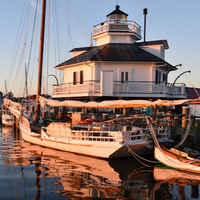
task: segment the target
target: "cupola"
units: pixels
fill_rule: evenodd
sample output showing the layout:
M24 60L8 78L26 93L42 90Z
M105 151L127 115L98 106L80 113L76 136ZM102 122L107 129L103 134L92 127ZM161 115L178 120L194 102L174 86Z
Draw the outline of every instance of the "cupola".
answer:
M98 24L93 27L93 40L97 40L97 46L98 46L109 43L126 43L130 44L136 42L136 41L141 39L141 26L139 25L134 21L129 21L128 18L128 14L127 14L119 9L121 7L117 4L115 10L106 16L107 20Z
M128 21L128 14L125 13L119 9L121 7L118 5L116 5L116 9L114 11L107 15L107 19L108 21L112 21L116 23L127 23Z

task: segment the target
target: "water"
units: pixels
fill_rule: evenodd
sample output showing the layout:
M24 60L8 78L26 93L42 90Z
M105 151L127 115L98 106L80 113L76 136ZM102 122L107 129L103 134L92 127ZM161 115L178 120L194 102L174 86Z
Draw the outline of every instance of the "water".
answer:
M109 161L82 156L42 147L25 142L20 138L20 134L13 133L13 128L3 127L0 134L0 199L4 200L9 199L44 199L48 200L53 199L110 199L160 199L200 199L199 191L200 175L179 172L175 170L154 166L144 166L134 158L121 159Z

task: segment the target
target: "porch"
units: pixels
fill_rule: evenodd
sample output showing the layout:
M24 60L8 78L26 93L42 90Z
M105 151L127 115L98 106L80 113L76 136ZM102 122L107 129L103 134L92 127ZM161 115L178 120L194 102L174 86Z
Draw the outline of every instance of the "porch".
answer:
M75 86L73 83L69 83L56 85L53 86L53 92L52 96L53 98L78 97L101 97L105 96L116 97L123 97L146 98L166 98L173 99L186 98L185 85L184 83L174 85L170 84L170 83L166 85L164 84L156 84L155 82L141 81L133 81L121 82L113 81L112 85L106 88L102 81L93 81L89 80L91 81L85 81L81 84L77 83Z

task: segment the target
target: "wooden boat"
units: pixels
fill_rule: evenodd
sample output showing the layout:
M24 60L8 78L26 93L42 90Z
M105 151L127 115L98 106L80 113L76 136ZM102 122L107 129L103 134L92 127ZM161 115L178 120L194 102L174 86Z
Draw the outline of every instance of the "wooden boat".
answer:
M102 158L124 157L129 156L133 153L140 155L149 154L153 153L151 142L148 137L149 130L147 122L146 124L146 128L140 128L134 125L134 120L139 119L145 124L150 116L140 115L136 115L132 117L118 118L93 124L73 125L64 121L65 122L52 121L48 124L36 124L32 122L33 119L27 116L26 112L24 112L19 121L19 125L22 136L23 139L31 143L60 150ZM95 102L85 103L77 101L67 101L61 102L49 99L42 98L40 102L41 106L44 105L44 107L50 106L81 107L87 107L95 105L99 107L117 107L124 106L139 107L142 105L154 105L154 103L141 100L123 101L114 101L110 102L104 101L100 103ZM3 104L8 105L13 114L20 118L17 114L22 108L16 109L18 105L17 104L5 99ZM155 132L163 134L163 129L153 128ZM156 120L154 124L158 124L158 122L163 120ZM40 115L40 121L42 121L42 115Z
M110 123L110 127L105 122L98 126L96 124L93 130L90 126L87 128L79 126L79 129L71 127L69 123L53 122L46 126L42 126L38 129L30 124L27 118L22 117L19 124L22 137L25 141L35 144L56 149L60 150L102 158L107 158L124 157L131 156L130 148L135 154L141 155L148 154L153 151L151 151L150 146L150 142L147 138L145 134L139 131L133 127L129 130L127 130L127 126L122 124L122 126L118 124Z
M173 148L169 149L163 146L161 147L156 146L154 151L154 155L156 159L160 161L162 163L170 167L181 170L192 172L200 173L200 160L191 157L186 153L184 152Z
M14 125L12 113L9 111L11 110L5 109L1 111L2 123L2 125L7 126L13 126Z

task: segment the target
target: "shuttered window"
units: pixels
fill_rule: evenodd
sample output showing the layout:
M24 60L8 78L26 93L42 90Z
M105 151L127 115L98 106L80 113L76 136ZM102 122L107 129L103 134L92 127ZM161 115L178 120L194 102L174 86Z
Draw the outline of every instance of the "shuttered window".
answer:
M121 83L124 83L124 72L121 72Z
M83 84L83 71L80 71L80 84Z
M121 72L121 83L125 83L126 82L127 84L128 80L128 72Z
M73 85L76 85L76 72L73 72Z

